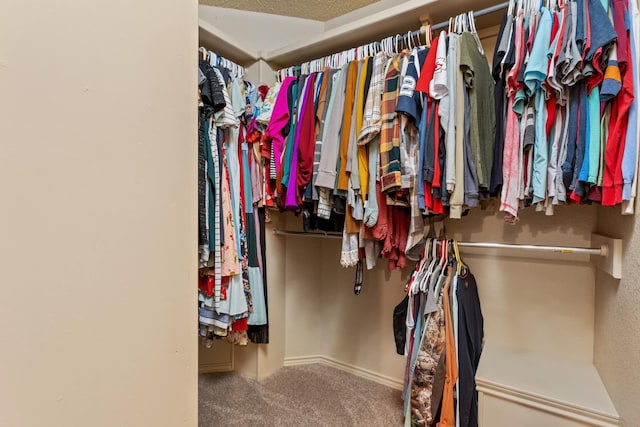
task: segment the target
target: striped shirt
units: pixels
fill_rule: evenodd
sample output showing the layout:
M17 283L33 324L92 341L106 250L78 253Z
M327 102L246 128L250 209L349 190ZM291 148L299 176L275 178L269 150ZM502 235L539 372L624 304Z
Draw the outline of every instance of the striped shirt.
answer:
M385 84L385 73L388 62L388 58L385 52L378 52L374 58L373 67L364 113L362 128L358 137L358 145L364 145L371 141L381 130L382 110L381 112L382 102L382 95Z
M392 59L385 76L384 90L382 98L381 113L380 166L382 192L399 189L402 185L401 174L400 149L400 121L396 112L396 108L400 85L399 82L400 72L399 62L402 58L399 56Z

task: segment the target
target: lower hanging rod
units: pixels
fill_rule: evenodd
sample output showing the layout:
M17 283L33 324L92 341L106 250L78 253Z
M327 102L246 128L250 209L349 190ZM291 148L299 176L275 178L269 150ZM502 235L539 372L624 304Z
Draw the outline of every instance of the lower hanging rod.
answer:
M488 242L469 242L457 241L459 247L518 250L544 252L571 254L581 254L607 256L608 252L608 245L603 245L598 248L577 247L563 246L534 245L520 244L512 244ZM336 239L342 239L342 233L326 232L282 231L284 230L273 229L276 235L307 237L314 237Z
M459 247L479 248L500 249L519 250L545 252L573 254L582 254L607 256L607 246L603 245L598 248L559 246L538 245L518 244L510 244L487 242L458 242Z

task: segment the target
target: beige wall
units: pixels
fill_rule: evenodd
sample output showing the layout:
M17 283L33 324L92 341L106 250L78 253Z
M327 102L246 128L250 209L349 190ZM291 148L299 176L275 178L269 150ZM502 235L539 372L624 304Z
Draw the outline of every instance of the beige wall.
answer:
M640 328L640 241L640 222L633 217L621 217L618 208L600 208L598 222L598 233L623 239L623 259L622 280L616 280L606 274L598 273L596 281L595 328L595 364L621 417L621 425L629 427L640 425L640 340L637 335Z
M81 2L65 0L53 3L29 1L4 2L0 19L0 188L3 203L0 212L0 343L0 426L164 426L197 425L196 299L197 220L196 199L196 92L197 3L141 1Z
M400 381L403 374L404 358L395 354L391 317L394 306L404 297L402 291L410 270L388 272L383 259L374 270L365 272L363 293L359 296L353 295L354 269L343 269L339 263L341 242L337 240L289 237L287 243L287 322L297 326L287 326L287 358L319 354ZM594 290L594 270L587 258L566 255L561 258L520 253L465 249L462 255L477 279L485 322L485 338L492 343L519 350L542 351L550 355L590 362L593 357ZM463 241L520 243L589 246L591 233L595 228L597 211L593 207L558 207L555 217L547 217L530 209L522 212L521 222L514 226L505 225L500 214L489 211L473 210L469 216L458 221L448 220L446 224L447 235ZM314 295L321 288L321 303L312 307L302 304L305 295ZM322 245L321 256L312 264L300 248L313 252L314 245ZM322 264L321 274L316 277L314 267ZM308 326L296 325L309 320ZM323 342L318 353L318 339ZM295 276L295 286L290 280Z
M485 323L485 339L493 344L526 351L541 351L549 355L591 362L593 357L594 287L594 269L588 257L565 254L561 255L467 248L462 250L464 259L477 278ZM595 230L597 209L586 206L563 206L556 208L554 216L548 217L534 209L521 211L520 220L515 226L505 225L502 220L502 214L476 210L460 221L447 220L447 234L461 241L576 246L590 246L590 235Z
M404 298L403 289L410 270L388 272L385 260L380 260L375 269L365 272L363 279L363 288L361 294L357 296L353 293L356 268L343 268L340 264L341 240L322 241L322 272L320 286L322 290L321 322L322 334L322 354L338 361L361 368L398 381L402 379L405 357L396 354L392 326L392 315L394 307Z
M287 237L285 298L286 302L285 315L285 357L295 357L321 354L322 344L324 337L325 323L322 296L324 284L321 278L322 273L326 266L321 262L322 258L321 244L320 239L311 242L308 238Z

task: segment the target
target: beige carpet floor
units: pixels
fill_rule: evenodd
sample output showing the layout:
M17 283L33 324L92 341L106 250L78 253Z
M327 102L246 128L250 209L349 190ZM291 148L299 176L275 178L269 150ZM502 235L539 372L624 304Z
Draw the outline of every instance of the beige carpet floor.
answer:
M200 374L199 379L199 427L248 426L325 426L329 427L374 426L386 427L403 425L401 392L393 389L324 365L315 364L283 368L263 381L258 382L234 373Z

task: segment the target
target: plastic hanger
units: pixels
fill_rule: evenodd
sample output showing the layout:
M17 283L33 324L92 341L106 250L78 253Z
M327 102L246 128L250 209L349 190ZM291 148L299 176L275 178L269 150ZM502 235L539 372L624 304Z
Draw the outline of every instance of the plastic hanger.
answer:
M427 239L427 241L423 250L423 256L421 260L419 268L417 268L415 272L415 276L407 293L410 295L416 295L420 290L420 284L423 278L425 266L429 261L431 239Z
M433 250L435 246L435 239L429 238L426 252L427 254L426 261L423 266L422 270L416 285L415 293L422 292L426 289L426 283L428 283L429 272L435 256Z
M443 274L446 273L446 267L449 263L450 244L449 240L445 239L441 240L442 249L441 256L441 270L440 268L441 275L445 275Z
M439 298L440 290L441 279L446 275L446 266L448 262L448 246L446 240L440 241L440 246L439 250L440 252L437 264L437 268L434 268L432 272L428 287L429 289L433 289L433 294Z
M427 239L425 246L423 250L423 256L420 262L420 266L416 270L414 279L409 290L410 295L416 295L420 290L420 284L423 278L425 271L426 266L430 261L430 257L431 239Z
M432 239L432 246L431 250L432 256L426 273L424 276L423 280L420 285L420 290L425 293L428 292L429 285L432 281L432 278L435 267L439 262L438 249L438 239Z
M468 14L469 21L471 32L475 39L479 50L484 56L484 49L483 49L481 41L477 32L477 30L475 22L474 12L470 11Z
M455 256L457 264L457 269L456 274L459 275L463 274L468 269L467 267L462 260L460 256L458 244L458 242L454 240L453 244Z

